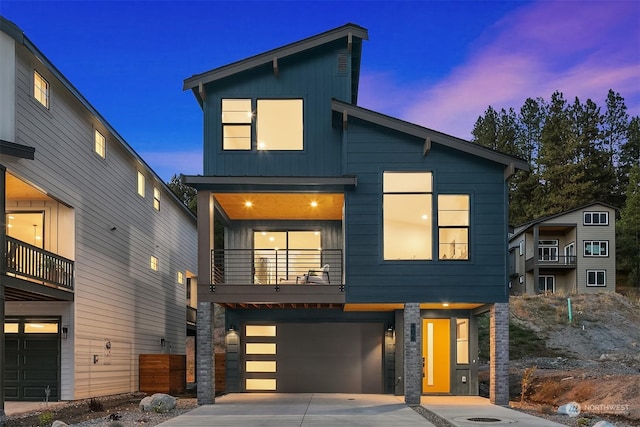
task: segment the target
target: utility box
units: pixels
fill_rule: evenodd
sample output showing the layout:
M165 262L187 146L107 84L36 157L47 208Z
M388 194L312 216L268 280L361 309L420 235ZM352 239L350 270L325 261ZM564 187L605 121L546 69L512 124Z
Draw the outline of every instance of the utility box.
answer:
M184 393L186 388L186 355L168 354L139 354L139 390L148 394L159 393L163 393L172 395Z

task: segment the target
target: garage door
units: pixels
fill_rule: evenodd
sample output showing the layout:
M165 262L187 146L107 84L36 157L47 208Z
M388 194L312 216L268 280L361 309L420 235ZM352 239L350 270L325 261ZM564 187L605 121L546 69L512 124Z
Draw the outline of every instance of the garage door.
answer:
M5 378L4 387L6 400L31 401L45 401L47 392L49 401L59 401L59 362L60 358L59 321L49 319L30 320L16 319L6 319L5 324Z
M245 336L245 386L247 390L264 391L269 389L287 393L316 392L337 393L383 393L383 343L384 331L383 324L323 323L282 323L274 326L273 337Z

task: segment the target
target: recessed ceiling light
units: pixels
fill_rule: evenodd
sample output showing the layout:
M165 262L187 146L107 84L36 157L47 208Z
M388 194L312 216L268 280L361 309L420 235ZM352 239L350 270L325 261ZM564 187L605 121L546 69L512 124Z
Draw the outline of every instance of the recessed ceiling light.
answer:
M442 306L445 307L449 307L449 303L443 303Z
M253 205L251 201L246 201L245 204L246 207L252 207L252 205Z
M315 201L313 201L310 203L311 207L317 207L318 205L319 204Z

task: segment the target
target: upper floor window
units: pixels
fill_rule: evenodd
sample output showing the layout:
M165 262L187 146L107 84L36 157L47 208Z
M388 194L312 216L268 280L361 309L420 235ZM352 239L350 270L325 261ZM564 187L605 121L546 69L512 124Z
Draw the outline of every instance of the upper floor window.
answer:
M608 225L608 212L584 212L584 225Z
M154 187L153 196L154 196L153 205L155 209L159 211L160 209L160 191L158 187Z
M151 256L150 259L150 266L151 270L157 271L158 269L158 258L154 256Z
M34 98L40 102L45 108L49 109L50 88L48 81L43 78L38 72L34 70L34 77L33 92Z
M606 287L606 270L587 270L586 274L587 276L586 286L591 286Z
M428 172L384 172L383 177L383 259L388 260L432 260L432 174Z
M105 158L106 154L106 140L104 136L97 130L95 130L94 133L94 149L95 151L100 157Z
M137 192L141 197L145 197L145 178L143 174L139 171L137 173Z
M559 244L558 240L538 240L538 261L549 261L558 262L558 246Z
M604 257L608 256L608 241L584 241L584 257Z
M177 274L177 283L180 284L184 284L184 273L182 271L178 271Z
M465 260L469 259L469 210L470 204L468 195L438 195L438 203L439 259L443 260L448 259L456 259Z
M251 127L253 115L251 105L251 99L222 99L222 118L223 140L223 150L251 150Z
M303 150L303 104L302 99L263 99L257 101L257 150Z

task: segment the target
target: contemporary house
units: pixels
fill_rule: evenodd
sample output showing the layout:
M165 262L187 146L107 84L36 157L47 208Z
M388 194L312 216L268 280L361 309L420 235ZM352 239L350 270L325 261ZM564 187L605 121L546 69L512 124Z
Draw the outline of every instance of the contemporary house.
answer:
M4 319L4 363L1 370L4 380L4 400L70 400L138 390L138 354L184 353L188 311L185 287L197 270L197 231L195 218L142 159L13 22L0 18L0 200L2 204L0 293L4 296L1 306Z
M418 403L422 394L474 395L478 393L477 315L491 312L492 378L491 400L504 405L508 398L507 179L518 169L528 168L525 162L442 133L359 107L357 103L363 41L368 39L367 29L349 24L285 46L187 78L183 87L192 91L204 114L204 175L182 177L183 182L198 189L198 402L207 403L214 401L213 311L226 309L226 391L393 393L404 396L407 403ZM224 227L224 247L214 247L214 227Z
M566 293L593 293L607 291L615 292L616 287L615 264L615 221L616 209L609 205L595 202L571 210L531 221L514 228L509 240L510 290L512 294Z

